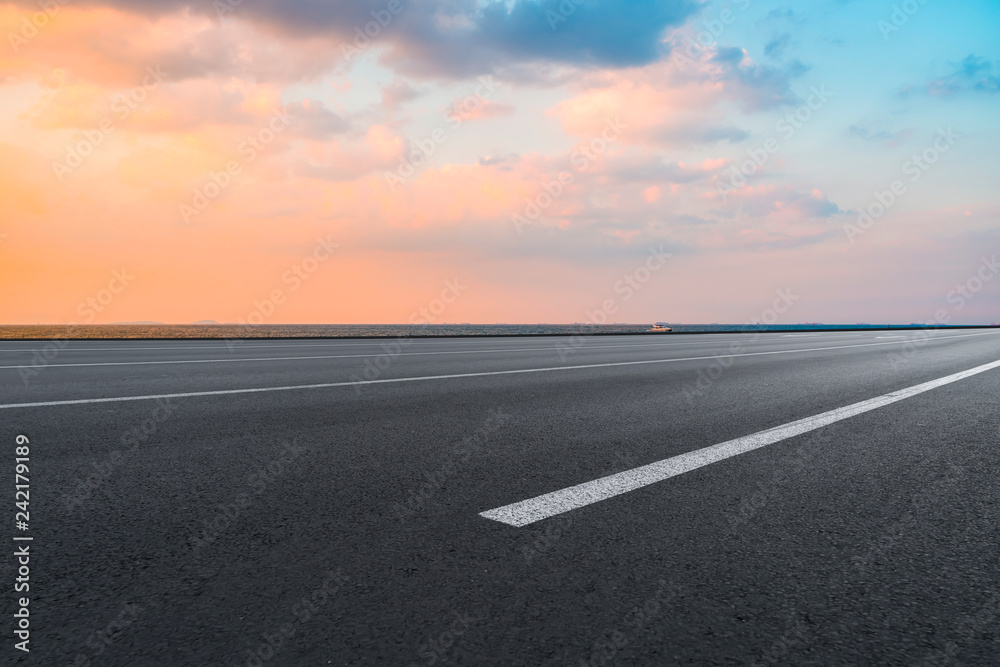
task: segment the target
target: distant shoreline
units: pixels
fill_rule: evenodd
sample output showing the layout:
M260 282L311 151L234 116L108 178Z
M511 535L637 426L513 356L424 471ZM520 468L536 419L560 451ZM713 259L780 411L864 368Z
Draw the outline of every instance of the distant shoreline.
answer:
M765 333L943 330L958 329L996 329L999 325L948 325L886 324L845 325L804 324L785 325L721 324L702 325L669 324L674 330L668 333L657 333L646 331L652 324L636 325L545 324L533 325L463 325L441 324L415 325L227 325L221 324L159 325L130 324L122 325L0 325L0 341L101 340L383 340L399 338L466 338L600 336L618 336L629 335L662 337L697 334Z

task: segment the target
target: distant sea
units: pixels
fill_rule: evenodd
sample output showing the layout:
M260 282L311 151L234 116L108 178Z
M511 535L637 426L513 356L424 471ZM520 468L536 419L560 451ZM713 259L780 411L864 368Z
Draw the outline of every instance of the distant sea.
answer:
M183 325L143 324L82 325L70 326L44 325L0 325L0 339L40 339L63 338L96 339L217 338L222 339L245 338L320 338L442 336L505 336L643 333L649 329L650 324L617 324L595 325L585 323L571 324L431 324L425 325L391 324L284 325L195 324ZM838 325L817 323L788 325L732 324L680 324L664 323L679 333L716 332L814 331L836 329L898 329L919 328L921 325L853 324Z

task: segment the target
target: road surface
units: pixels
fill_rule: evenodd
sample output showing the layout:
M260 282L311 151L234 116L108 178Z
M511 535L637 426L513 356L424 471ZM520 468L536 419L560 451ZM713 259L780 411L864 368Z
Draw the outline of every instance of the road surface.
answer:
M945 664L990 664L1000 652L1000 367L1000 331L950 330L560 338L420 339L404 341L73 341L40 357L41 342L0 342L0 421L12 470L16 435L30 439L30 529L19 533L10 514L9 537L31 535L30 550L30 655L16 650L8 616L4 656L41 665L273 665ZM7 582L17 577L15 558L2 563ZM9 584L5 608L13 613L17 599Z

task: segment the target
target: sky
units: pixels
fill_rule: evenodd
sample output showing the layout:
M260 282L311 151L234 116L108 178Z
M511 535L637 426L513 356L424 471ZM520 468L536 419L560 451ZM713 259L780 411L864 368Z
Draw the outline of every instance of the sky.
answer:
M1000 3L968 0L734 2L554 0L356 0L335 3L318 0L17 0L0 7L0 323L227 322L278 323L611 322L744 323L761 321L984 324L1000 321L1000 193L997 171L1000 142Z

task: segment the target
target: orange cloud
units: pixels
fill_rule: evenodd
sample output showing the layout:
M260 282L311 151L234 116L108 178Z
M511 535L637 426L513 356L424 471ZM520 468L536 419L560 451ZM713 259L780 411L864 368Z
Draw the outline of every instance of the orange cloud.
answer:
M486 99L482 99L476 96L468 97L454 100L445 111L444 116L448 118L455 118L465 121L478 120L513 115L515 108L509 104Z
M85 80L112 88L131 87L140 82L147 67L161 67L174 82L197 78L234 76L259 82L287 82L317 77L342 58L336 37L290 37L260 24L243 21L219 21L183 9L151 18L116 9L96 7L79 7L63 4L49 22L15 45L0 60L0 80L43 80L55 70L65 70L70 81ZM0 6L0 30L5 36L25 34L24 21L32 14L8 4Z

